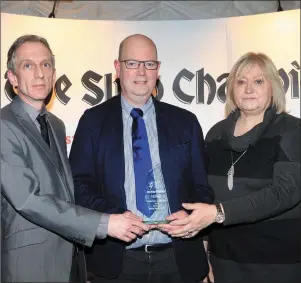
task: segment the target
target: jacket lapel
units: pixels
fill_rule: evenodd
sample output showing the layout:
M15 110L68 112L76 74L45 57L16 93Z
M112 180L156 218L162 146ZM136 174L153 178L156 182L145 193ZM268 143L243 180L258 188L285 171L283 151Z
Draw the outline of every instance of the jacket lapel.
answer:
M172 156L171 149L175 144L176 137L173 137L172 131L170 131L170 122L176 117L169 117L165 112L165 108L163 104L155 99L153 100L155 107L156 115L156 119L158 135L159 150L161 165L162 172L171 210L173 212L179 208L173 206L173 203L178 203L178 193L175 189L178 185L179 180L178 168Z
M67 154L65 140L65 133L63 129L63 128L57 126L57 124L54 119L52 115L48 115L48 122L51 131L59 154L59 158L61 162L63 169L64 176L67 183L67 187L70 189L67 189L68 192L71 200L74 201L74 196L73 183L72 174L70 168L68 159ZM61 174L59 170L59 174Z
M20 98L16 97L18 98L15 98L11 105L13 113L14 113L18 121L24 130L24 132L29 134L37 145L37 146L41 147L47 157L51 162L58 173L58 176L60 171L56 164L56 163L53 158L51 151L49 147L43 139L40 132L39 131L36 126L22 106L22 102ZM52 127L52 123L50 122L50 126L61 158L62 156L62 153L61 148L58 143L55 131L57 130ZM64 158L60 159L62 160L63 166L66 173L66 164L67 163L63 162ZM65 184L64 180L61 175L60 178L65 187L66 187ZM71 199L73 199L73 194L71 198L70 191L66 188L67 191L70 196ZM71 188L73 188L72 186L71 184ZM51 116L50 114L49 117ZM69 180L68 183L70 182Z
M107 154L106 165L110 168L109 172L113 176L109 179L112 180L114 184L111 188L116 188L120 193L122 197L124 206L126 209L126 199L124 187L125 177L125 171L124 148L123 125L122 113L121 100L121 95L118 95L116 98L112 98L111 103L109 107L108 116L106 119L111 122L106 124L106 130L107 134L103 135L108 138L105 143L109 149L109 157Z
M34 123L26 112L22 106L22 103L20 98L16 98L11 104L12 110L21 126L25 129L23 130L28 133L33 139L36 143L36 144L42 148L46 155L51 161L54 165L55 165L54 161L51 155L51 152L49 147L43 139L39 131Z

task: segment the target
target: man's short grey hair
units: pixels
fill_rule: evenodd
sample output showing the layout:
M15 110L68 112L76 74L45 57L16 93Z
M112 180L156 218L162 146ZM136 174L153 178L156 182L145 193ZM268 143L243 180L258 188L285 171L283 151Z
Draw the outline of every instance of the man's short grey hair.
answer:
M55 58L49 44L45 38L35 35L24 35L18 38L17 38L11 46L8 52L7 57L7 69L10 70L15 73L16 69L16 50L23 44L27 42L39 42L45 45L45 46L49 51L51 55L51 62L54 70L55 68Z

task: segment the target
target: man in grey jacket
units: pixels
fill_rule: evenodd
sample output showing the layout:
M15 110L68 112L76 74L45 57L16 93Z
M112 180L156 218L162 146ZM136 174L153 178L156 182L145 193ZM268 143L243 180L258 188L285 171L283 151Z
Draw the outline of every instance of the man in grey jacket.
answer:
M95 238L101 239L110 236L127 242L148 231L149 226L143 224L141 219L128 211L122 214L108 215L74 205L73 182L68 160L65 139L65 126L61 120L46 110L44 102L51 90L55 79L55 62L53 54L46 39L35 35L26 35L18 38L12 45L8 53L7 68L7 73L10 83L17 89L18 95L10 104L1 109L1 174L2 230L2 251L1 282L69 282L70 278L72 259L76 253L73 243L78 243L82 245L91 246Z

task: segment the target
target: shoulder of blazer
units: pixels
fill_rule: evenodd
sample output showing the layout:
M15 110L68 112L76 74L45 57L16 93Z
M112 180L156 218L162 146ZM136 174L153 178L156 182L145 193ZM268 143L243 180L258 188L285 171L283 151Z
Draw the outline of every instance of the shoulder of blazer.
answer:
M185 109L166 103L158 101L154 99L154 102L156 114L157 127L169 129L170 132L179 133L185 131L192 132L199 127L202 132L201 126L195 114Z
M117 95L98 105L88 109L84 111L83 115L81 116L81 120L89 121L89 126L96 125L101 125L104 119L105 120L110 121L110 117L121 115L121 104L120 95Z
M118 125L122 123L122 113L121 106L120 95L111 98L105 102L98 105L85 110L83 114L80 118L76 131L76 136L80 131L81 133L85 132L85 133L93 136L93 138L96 138L102 129L106 129L113 125ZM104 127L106 124L108 127Z
M12 125L19 125L19 121L18 121L17 117L13 111L11 107L11 103L1 109L1 131L2 133L9 128L12 132Z
M85 109L85 113L90 113L101 112L107 109L109 109L119 106L117 105L121 105L121 101L120 99L121 95L117 95L110 98L106 101L102 103L92 107L86 110Z
M26 113L23 109L18 107L18 103L14 103L14 101L13 101L2 108L1 109L1 124L4 123L8 125L10 128L9 124L15 125L19 125L19 119L26 119Z
M105 112L109 110L109 111L120 106L121 108L121 98L120 100L121 95L117 95L100 104L90 108L84 111L86 112L83 112L89 114L94 115L97 113L98 114Z
M13 112L11 107L11 103L7 105L2 108L1 109L1 120L8 120L12 119L13 115Z
M60 118L48 111L47 114L49 115L49 119L51 119L51 121L55 123L60 126L60 127L65 128L65 124L64 124L63 120L60 119Z
M155 106L156 111L160 112L159 113L159 114L163 114L170 118L177 118L186 120L197 119L194 113L180 107L173 105L160 101L159 101L154 98L153 97L153 101Z

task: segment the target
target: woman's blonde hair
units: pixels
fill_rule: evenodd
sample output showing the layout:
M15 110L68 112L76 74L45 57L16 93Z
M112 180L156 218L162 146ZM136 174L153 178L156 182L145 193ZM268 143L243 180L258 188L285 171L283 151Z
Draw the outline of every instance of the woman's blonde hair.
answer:
M285 94L283 86L277 70L274 64L270 58L266 55L262 53L257 53L249 52L240 57L237 61L232 68L230 73L227 79L226 88L226 113L234 112L237 107L234 100L234 86L237 75L241 74L241 72L251 65L257 64L262 71L264 77L271 83L272 89L272 103L276 108L278 114L284 112L285 112Z

